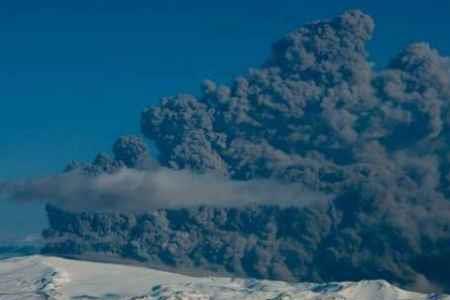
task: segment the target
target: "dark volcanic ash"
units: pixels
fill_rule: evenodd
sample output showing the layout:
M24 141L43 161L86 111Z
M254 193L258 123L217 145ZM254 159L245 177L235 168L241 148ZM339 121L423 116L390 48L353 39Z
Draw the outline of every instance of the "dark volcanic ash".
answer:
M330 20L306 25L290 33L274 44L272 53L263 66L235 79L229 87L205 80L200 97L183 94L163 99L160 105L149 107L141 116L142 133L156 145L159 151L158 163L169 172L192 172L196 174L216 174L234 181L248 182L266 180L291 184L317 193L334 195L336 199L320 206L279 207L273 202L259 207L209 207L160 210L145 214L70 214L49 206L52 229L46 233L49 241L46 252L71 253L101 252L148 262L159 262L174 266L199 267L242 275L268 278L322 281L383 278L405 286L423 289L441 287L450 291L450 174L450 113L450 60L425 43L412 44L399 54L382 70L374 70L365 49L374 29L372 18L355 9ZM70 170L87 170L91 173L114 173L122 166L139 169L144 161L134 155L140 148L122 139L114 148L116 159L101 156L91 165L71 165Z

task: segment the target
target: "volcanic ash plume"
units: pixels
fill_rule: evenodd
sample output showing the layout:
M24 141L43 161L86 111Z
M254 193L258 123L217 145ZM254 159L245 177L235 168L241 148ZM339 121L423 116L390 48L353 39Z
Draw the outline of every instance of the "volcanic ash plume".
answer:
M158 163L163 169L153 174L116 171L124 167L141 169L148 164L141 156L145 153L135 138L121 138L114 147L115 159L100 155L92 164L72 164L68 169L93 174L101 181L103 173L116 174L108 179L125 178L130 186L143 180L139 195L155 195L148 191L159 178L170 174L171 193L161 197L172 209L140 217L105 215L97 218L71 214L72 227L65 227L56 221L51 224L59 233L48 234L48 238L67 236L67 241L51 244L46 250L80 253L106 248L105 252L149 262L156 261L172 266L199 267L248 276L315 281L352 280L380 278L418 289L441 287L449 290L450 224L450 108L450 60L425 43L416 43L404 48L384 69L374 70L365 49L374 29L372 18L355 9L332 19L303 26L289 33L274 44L271 55L261 67L235 79L229 87L205 80L200 96L182 94L162 99L161 104L147 108L141 115L142 134L155 144L159 151ZM278 207L272 200L290 198L277 192L295 195L301 201L304 190L320 195L333 195L333 200L318 206ZM207 205L217 190L219 207L173 209L183 204L183 198ZM226 207L227 200L253 201L270 199L270 205L262 207ZM285 188L274 187L252 189L262 180L287 184ZM105 203L118 196L114 203L134 198L120 192L105 198ZM48 216L55 221L65 214L50 207ZM218 174L220 180L209 178L206 174ZM182 188L183 184L196 187L195 191ZM110 226L120 228L119 233L109 230ZM114 181L107 187L113 190L117 187ZM320 200L324 197L305 197Z

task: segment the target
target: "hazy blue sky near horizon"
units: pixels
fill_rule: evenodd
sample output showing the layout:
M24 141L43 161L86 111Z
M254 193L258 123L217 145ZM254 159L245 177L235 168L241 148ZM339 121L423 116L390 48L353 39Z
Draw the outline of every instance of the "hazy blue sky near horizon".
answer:
M445 55L450 55L450 1L329 1L322 0L270 1L243 0L217 1L121 1L117 0L39 1L0 1L0 99L2 106L0 113L0 180L27 178L59 172L69 160L90 160L98 151L108 151L115 138L120 135L139 132L139 114L146 106L156 103L160 97L181 92L198 93L200 81L207 78L228 83L233 77L261 64L269 53L272 42L296 27L315 20L333 17L346 9L359 8L374 17L377 25L373 41L369 44L370 58L381 67L394 55L411 42L426 41ZM0 245L2 239L39 232L46 223L42 205L21 205L0 203Z

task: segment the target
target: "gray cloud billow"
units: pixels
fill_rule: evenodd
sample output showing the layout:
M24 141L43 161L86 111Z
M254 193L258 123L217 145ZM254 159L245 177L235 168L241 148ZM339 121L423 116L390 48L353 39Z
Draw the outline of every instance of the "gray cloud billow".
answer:
M203 178L200 189L209 184L209 174L216 179L203 191L179 190L190 202L221 190L217 205L198 203L200 207L179 205L183 199L164 208L160 206L151 212L138 214L74 213L48 207L51 229L46 233L48 253L71 253L75 255L97 252L180 268L199 268L244 276L292 280L323 281L383 278L403 286L419 290L440 288L450 291L450 155L450 60L425 43L415 43L405 48L383 69L374 69L364 48L375 28L372 18L355 9L333 19L305 25L286 35L274 44L271 55L262 66L236 78L230 86L204 81L201 96L182 94L162 99L161 104L147 108L141 115L142 134L155 144L159 151L157 162L163 173L151 174L152 164L138 139L130 137L121 138L113 148L114 158L100 154L92 164L70 164L68 171L84 172L95 177L117 178L125 174L138 177L150 173L149 185L165 173L180 179L170 183L196 185L190 179ZM261 206L225 206L230 190L232 196L242 193L235 185L245 187L244 198L234 197L238 202L261 198ZM278 207L276 201L285 198L305 204L295 207ZM314 199L323 200L321 205L313 205ZM264 179L270 188L261 189ZM266 194L266 190L274 190L275 194ZM66 225L55 220L65 220Z

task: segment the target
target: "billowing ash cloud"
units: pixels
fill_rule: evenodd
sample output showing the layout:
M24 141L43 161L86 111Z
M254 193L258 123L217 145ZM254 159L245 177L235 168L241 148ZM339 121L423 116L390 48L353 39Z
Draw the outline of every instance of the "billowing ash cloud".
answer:
M426 43L417 43L409 46L392 60L383 71L372 70L364 45L371 37L374 26L373 19L358 10L346 12L337 18L304 26L290 33L274 44L272 54L262 68L252 70L247 74L237 78L231 86L218 85L211 81L205 81L201 97L182 94L163 99L160 105L148 108L142 115L141 121L143 134L156 143L161 153L160 161L163 165L176 169L193 169L200 172L213 171L236 179L273 178L300 183L312 190L342 194L357 190L358 194L352 205L353 210L359 210L361 205L370 205L374 208L366 215L360 210L359 222L367 223L381 216L417 238L419 233L411 231L436 226L436 230L430 229L430 237L448 236L448 231L443 231L450 222L449 173L450 60L440 55Z
M141 117L142 134L156 145L159 151L158 163L163 167L181 172L176 174L216 174L234 180L246 181L245 186L261 179L298 185L305 189L337 196L327 206L284 209L275 207L230 209L224 208L160 212L136 219L129 216L88 217L84 215L66 217L71 227L60 226L61 214L49 209L51 224L59 234L49 235L58 239L67 234L67 241L50 245L48 251L78 252L99 250L143 261L158 261L175 266L199 266L214 270L221 269L236 274L268 278L322 281L383 278L402 285L422 289L438 284L449 290L450 242L450 60L425 43L415 43L405 48L382 70L373 70L365 49L374 29L374 20L360 11L347 11L334 19L312 23L289 33L274 44L272 53L263 65L235 79L229 87L205 80L200 97L182 94L162 99L161 103L144 111ZM102 154L90 165L71 164L67 170L77 169L90 174L114 173L123 166L141 169L146 160L138 158L143 152L134 139L124 139L114 147L115 159ZM218 189L235 184L224 181L218 184ZM201 196L198 191L187 196ZM99 244L89 242L99 239Z
M326 203L327 198L324 194L309 192L300 184L285 184L271 180L232 181L214 174L196 174L186 170L176 171L165 168L158 168L151 170L141 170L121 168L113 173L106 173L95 176L90 176L81 172L73 171L59 175L17 182L4 183L0 184L0 196L5 199L22 202L38 200L58 206L70 211L135 212L141 213L157 209L180 208L186 208L198 206L229 207L237 207L258 204L273 204L285 206L321 205Z

